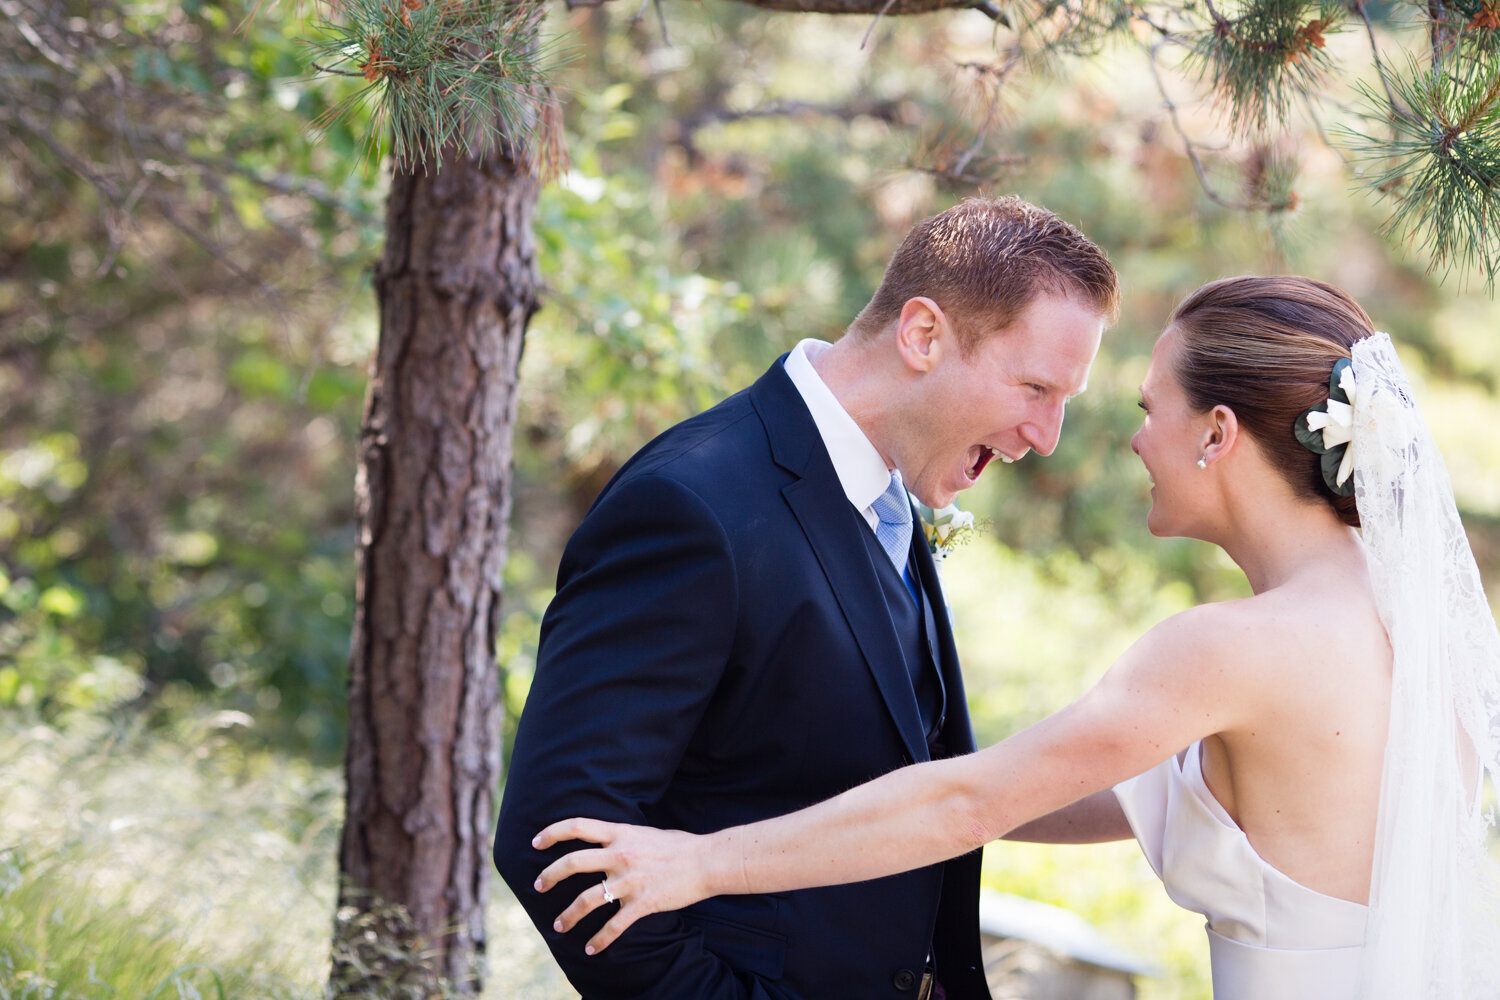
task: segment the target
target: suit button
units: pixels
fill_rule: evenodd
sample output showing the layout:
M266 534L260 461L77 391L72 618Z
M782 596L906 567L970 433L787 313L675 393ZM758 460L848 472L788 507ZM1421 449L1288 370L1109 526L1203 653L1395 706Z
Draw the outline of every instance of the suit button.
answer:
M892 981L892 985L898 990L903 992L912 990L916 984L917 978L915 974L911 971L906 969L901 969L894 974Z

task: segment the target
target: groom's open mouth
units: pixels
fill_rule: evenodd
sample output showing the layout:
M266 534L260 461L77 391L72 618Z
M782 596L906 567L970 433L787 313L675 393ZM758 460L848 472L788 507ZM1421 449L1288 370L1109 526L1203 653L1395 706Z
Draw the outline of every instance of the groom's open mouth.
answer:
M976 481L989 462L999 454L987 445L978 445L970 450L970 459L966 471L967 476L971 482Z

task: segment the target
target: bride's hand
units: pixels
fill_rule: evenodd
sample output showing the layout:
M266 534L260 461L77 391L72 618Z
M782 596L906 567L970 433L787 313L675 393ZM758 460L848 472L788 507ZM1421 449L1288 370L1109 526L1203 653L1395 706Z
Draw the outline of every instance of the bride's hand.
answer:
M604 880L584 890L558 917L553 928L561 933L570 930L586 915L611 900L619 902L619 909L589 941L584 951L591 955L603 950L636 920L653 913L679 909L714 894L707 884L706 845L708 838L682 832L575 818L548 825L532 842L539 851L565 841L582 841L601 845L597 848L576 850L555 861L542 872L534 887L544 893L565 879L583 872L603 872Z

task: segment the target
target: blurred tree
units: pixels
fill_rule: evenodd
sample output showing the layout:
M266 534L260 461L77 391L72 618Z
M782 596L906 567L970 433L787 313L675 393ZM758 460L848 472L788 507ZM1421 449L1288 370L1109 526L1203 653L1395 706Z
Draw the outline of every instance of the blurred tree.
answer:
M944 10L978 10L996 23L992 56L959 67L974 76L975 102L934 134L914 165L954 181L973 184L989 181L1015 159L992 146L1014 85L1068 56L1095 57L1114 39L1127 40L1143 48L1154 71L1164 62L1195 77L1200 88L1213 95L1235 138L1251 142L1259 153L1245 164L1242 193L1225 193L1213 181L1201 145L1189 134L1159 73L1160 97L1208 196L1226 207L1284 213L1296 206L1295 169L1273 134L1303 108L1322 131L1321 115L1330 109L1338 117L1332 127L1358 184L1393 208L1384 228L1395 243L1418 243L1438 270L1460 272L1477 266L1491 287L1500 268L1500 9L1492 0L1409 0L1377 5L1358 0L1244 0L1223 10L1191 0L1010 0L741 0L751 5L781 11L854 14L875 18ZM1326 38L1352 24L1369 39L1367 62L1346 50L1335 58ZM1353 80L1353 96L1326 94L1331 80ZM742 115L793 113L794 108L741 111ZM568 0L568 7L593 7L608 0ZM655 2L665 38L668 24L660 0Z
M363 383L347 359L359 350L336 321L347 318L379 220L364 183L329 168L355 140L349 128L334 128L321 149L295 142L300 127L324 108L320 93L299 85L296 45L277 22L250 21L240 4L146 5L5 0L0 11L0 573L0 704L53 716L130 702L158 704L186 688L221 692L231 705L264 716L266 735L324 752L343 744L335 704L348 634L350 503L352 413Z

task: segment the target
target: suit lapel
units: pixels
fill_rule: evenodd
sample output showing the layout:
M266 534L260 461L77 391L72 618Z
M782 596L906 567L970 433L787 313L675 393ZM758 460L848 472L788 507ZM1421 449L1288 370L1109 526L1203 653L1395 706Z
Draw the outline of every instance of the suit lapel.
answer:
M779 361L751 389L751 399L765 426L776 462L798 478L781 490L821 568L912 761L924 760L928 757L925 735L896 631L886 607L884 594L860 531L868 530L848 501L806 406Z

